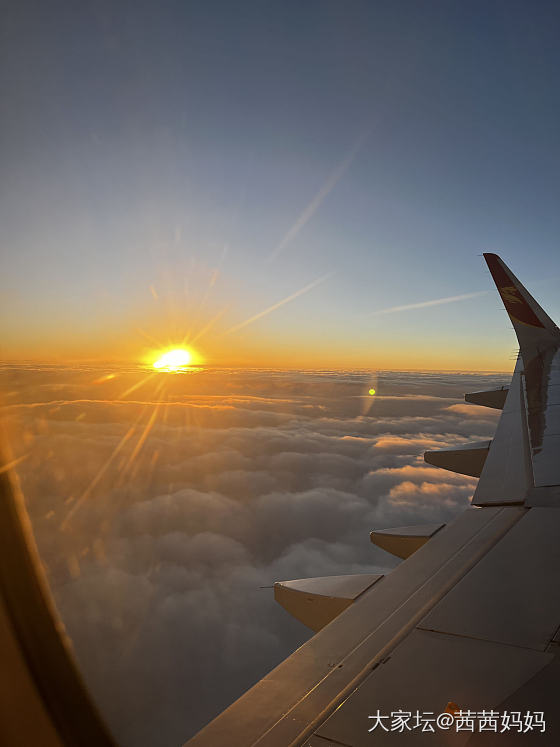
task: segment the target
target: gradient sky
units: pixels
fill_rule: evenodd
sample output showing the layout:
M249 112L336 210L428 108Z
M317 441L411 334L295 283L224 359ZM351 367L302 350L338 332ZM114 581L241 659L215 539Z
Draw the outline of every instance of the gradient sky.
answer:
M497 251L557 321L560 317L558 236L560 12L556 3L498 2L241 2L15 3L4 7L1 52L2 251L0 352L5 359L86 358L140 360L148 348L202 334L194 344L209 365L315 366L509 370L516 342L479 252ZM466 295L462 300L381 314L385 309ZM243 327L243 322L292 295L290 301Z

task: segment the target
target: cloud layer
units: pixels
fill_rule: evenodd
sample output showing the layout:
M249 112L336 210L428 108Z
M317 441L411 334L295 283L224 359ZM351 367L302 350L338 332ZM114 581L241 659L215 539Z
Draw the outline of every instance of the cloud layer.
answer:
M139 385L142 372L120 371L109 380L99 370L3 367L4 415L16 455L28 454L19 471L38 542L56 600L88 682L109 724L122 745L174 745L188 738L309 637L309 631L274 603L269 587L274 581L311 576L391 570L398 561L369 543L370 529L451 519L467 505L477 481L424 465L422 451L465 441L492 437L497 413L462 403L462 393L504 383L503 377L466 374L201 370L190 375L161 374Z

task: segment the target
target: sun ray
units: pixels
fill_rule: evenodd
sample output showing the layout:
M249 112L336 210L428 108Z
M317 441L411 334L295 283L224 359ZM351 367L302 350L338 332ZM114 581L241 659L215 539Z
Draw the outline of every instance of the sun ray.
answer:
M123 392L117 399L122 399L138 389L156 375L155 373L150 373L140 381L135 384Z
M228 246L227 244L223 247L221 256L217 267L215 268L210 276L208 284L201 299L200 300L196 309L192 316L192 320L188 329L183 339L183 344L186 344L190 337L192 331L196 326L199 314L203 309L220 273L226 256L228 251ZM197 339L200 335L200 333L194 338Z
M143 412L141 412L138 418L121 439L109 457L77 501L73 505L62 522L60 528L64 530L75 513L87 499L91 494L94 489L103 477L114 460L135 432L137 424L142 416Z
M369 129L360 134L343 160L337 164L337 165L329 175L323 185L301 213L296 221L286 233L280 242L270 254L267 260L270 262L277 258L284 249L297 235L311 219L320 206L352 164L356 156L371 134L371 130Z
M251 317L227 330L224 334L229 334L237 331L265 316L286 304L311 290L333 276L333 271L324 275L287 297Z
M125 473L129 470L134 461L140 452L156 420L159 409L161 405L160 401L155 406L153 411L131 454L127 463L124 468L120 481L121 483Z
M193 344L211 329L211 328L223 315L227 311L229 307L225 307L212 318L193 338L189 340L189 344ZM183 344L186 344L187 340L185 337Z
M138 334L140 334L144 339L157 347L161 347L161 343L156 340L147 333L138 327L136 330Z

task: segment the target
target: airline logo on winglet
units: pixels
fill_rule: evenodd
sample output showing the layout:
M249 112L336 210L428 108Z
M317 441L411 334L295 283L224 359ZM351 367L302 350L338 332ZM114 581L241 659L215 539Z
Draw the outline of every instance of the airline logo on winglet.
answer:
M497 287L508 313L512 320L528 325L538 327L543 327L543 325L528 304L522 297L518 289L514 286L507 286L503 287Z
M515 280L511 277L497 255L486 253L484 255L491 273L506 309L512 321L535 327L543 328L544 326L520 291L519 287L515 284Z
M516 295L517 289L513 286L498 288L498 290L505 304L506 303L523 303L523 301L520 297Z

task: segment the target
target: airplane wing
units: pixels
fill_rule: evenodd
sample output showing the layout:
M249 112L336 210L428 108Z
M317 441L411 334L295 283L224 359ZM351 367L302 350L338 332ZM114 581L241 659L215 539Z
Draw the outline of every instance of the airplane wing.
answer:
M556 718L557 694L560 683L560 593L560 331L497 255L485 254L485 258L521 345L510 387L465 395L467 401L503 410L492 442L475 443L440 452L426 452L425 459L433 465L481 477L470 507L451 524L374 530L371 541L405 559L391 574L299 580L275 584L275 598L318 633L189 741L189 747L283 747L301 745L312 747L360 747L364 745L541 745L560 744L560 719Z

